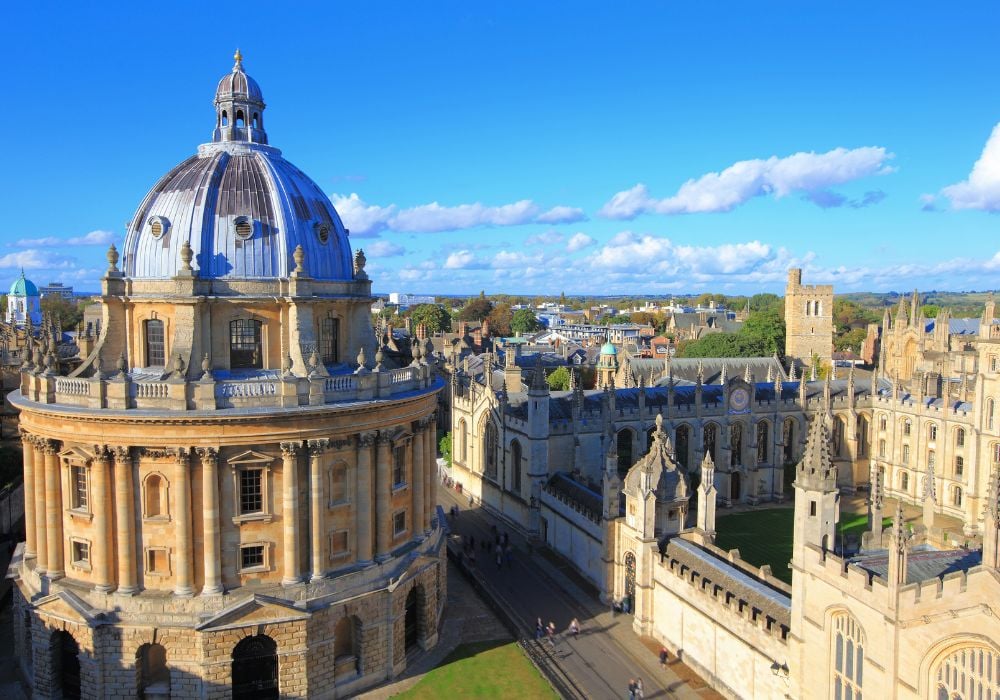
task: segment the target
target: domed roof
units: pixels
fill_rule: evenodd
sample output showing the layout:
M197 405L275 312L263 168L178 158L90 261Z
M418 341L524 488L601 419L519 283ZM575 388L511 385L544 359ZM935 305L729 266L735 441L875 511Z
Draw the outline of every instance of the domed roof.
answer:
M242 68L242 55L238 49L234 57L235 63L232 72L220 79L216 92L215 104L238 97L262 103L263 99L261 90L257 82L246 74Z
M145 197L128 227L122 251L122 268L126 277L158 279L174 277L182 265L179 252L186 241L194 256L192 263L200 278L266 279L288 277L295 268L293 253L300 244L305 254L304 269L311 278L322 280L352 280L353 268L348 233L326 194L305 174L282 156L278 149L268 146L260 118L263 107L255 81L245 78L248 92L256 90L257 98L216 94L217 126L212 143L201 145L196 154L168 171ZM238 53L235 71L220 82L220 91L227 80L238 89L243 59ZM226 123L228 116L254 111L254 124Z
M609 341L602 345L600 352L601 355L617 355L617 350L615 346Z
M21 275L10 287L9 295L19 297L31 297L40 296L37 287L32 281L25 278L23 269Z

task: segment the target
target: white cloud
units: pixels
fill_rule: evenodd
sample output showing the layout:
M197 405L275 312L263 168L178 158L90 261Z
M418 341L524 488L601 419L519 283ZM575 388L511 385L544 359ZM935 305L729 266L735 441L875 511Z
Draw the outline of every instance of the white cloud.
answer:
M22 251L7 254L0 257L0 268L49 269L64 269L76 267L76 261L72 258L36 249L27 249Z
M640 235L627 231L618 234L606 245L592 255L590 261L593 267L608 271L644 273L648 272L672 276L688 275L694 277L710 275L730 275L751 272L777 260L781 249L777 250L756 240L744 243L723 244L718 246L703 246L677 245L669 239L646 234Z
M374 257L391 257L403 255L407 252L402 246L383 240L379 240L373 242L367 246L367 253Z
M62 239L53 236L34 239L21 239L14 243L14 247L25 248L56 247L67 245L79 246L84 245L107 245L113 242L116 237L114 233L104 230L94 230L82 236L72 237L68 239Z
M583 221L587 219L582 209L565 206L557 206L537 216L534 220L538 223L559 224L573 223Z
M795 192L812 193L869 176L886 174L893 170L886 163L894 156L882 147L864 147L853 149L838 148L825 153L801 152L782 158L775 157L740 161L718 173L714 172L686 181L673 196L661 199L651 197L646 186L641 183L615 194L598 212L599 216L614 219L631 219L643 213L680 214L729 211L753 198L769 194L779 199Z
M529 246L542 245L555 245L561 243L564 239L564 235L557 231L553 230L549 230L536 235L528 237L525 241L525 245Z
M576 252L592 245L597 241L588 235L581 232L578 232L569 239L566 250L570 253Z
M582 210L564 206L558 206L544 212L532 200L523 200L500 206L487 206L479 203L444 206L437 202L401 209L395 205L381 206L367 204L355 192L349 195L333 194L330 199L353 237L374 237L384 230L411 233L428 233L469 229L478 227L513 226L534 223L566 223L585 219Z
M996 124L979 158L974 165L970 174L966 180L943 188L940 193L949 200L953 209L968 209L981 210L993 213L1000 212L1000 124Z
M444 269L466 269L473 265L476 260L474 255L471 251L465 250L459 250L448 255L444 264Z
M531 256L519 251L501 251L496 254L492 260L492 267L497 269L518 268L527 268L533 265L540 265L543 261L543 256L539 254Z

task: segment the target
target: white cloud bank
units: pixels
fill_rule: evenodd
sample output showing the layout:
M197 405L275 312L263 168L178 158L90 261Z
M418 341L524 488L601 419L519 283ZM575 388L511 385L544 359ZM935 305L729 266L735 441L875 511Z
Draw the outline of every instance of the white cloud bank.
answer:
M893 172L887 164L894 156L882 147L864 147L853 149L838 148L825 153L801 152L785 157L739 161L720 172L709 173L685 182L673 196L660 199L652 197L643 183L615 194L597 214L609 219L630 219L645 213L678 214L726 212L756 197L770 195L780 198L796 192L807 193L825 192L830 187L847 183L861 178ZM819 199L829 206L836 198L827 197Z
M373 237L384 231L415 233L428 233L461 230L479 227L510 226L535 223L558 224L571 223L587 219L581 209L564 206L557 206L545 211L531 200L522 200L502 206L487 206L479 203L444 206L436 202L400 210L394 203L384 207L366 204L355 192L349 195L333 194L331 200L353 237Z
M980 210L993 213L1000 212L1000 124L996 124L979 158L974 165L970 174L966 180L943 188L940 193L949 200L951 208ZM925 195L922 199L925 210L933 210L933 199Z
M116 238L115 233L104 230L95 230L84 235L64 239L56 237L46 237L35 239L21 239L14 243L14 247L23 248L56 247L67 245L79 246L84 245L110 245Z

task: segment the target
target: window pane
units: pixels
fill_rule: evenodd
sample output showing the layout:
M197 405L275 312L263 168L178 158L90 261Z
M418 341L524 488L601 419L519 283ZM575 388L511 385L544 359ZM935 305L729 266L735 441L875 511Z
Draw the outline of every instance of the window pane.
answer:
M326 318L321 321L320 336L320 351L321 361L326 364L339 362L338 351L339 325L339 319Z
M262 470L258 469L245 469L240 472L240 510L241 514L260 512L263 510Z
M164 323L160 320L149 320L145 322L146 340L146 354L147 366L165 366L164 330Z
M85 509L88 507L88 499L86 477L86 472L84 468L80 467L72 467L74 501L73 504L74 508Z

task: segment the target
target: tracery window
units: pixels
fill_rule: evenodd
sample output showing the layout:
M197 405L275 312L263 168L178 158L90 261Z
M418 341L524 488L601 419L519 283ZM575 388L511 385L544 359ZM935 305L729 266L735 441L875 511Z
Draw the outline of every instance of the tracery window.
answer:
M713 462L717 462L716 448L717 436L717 429L715 424L709 424L704 427L703 434L703 452L706 454L711 456Z
M982 646L969 646L954 651L941 662L932 674L932 681L936 686L936 699L941 700L1000 700L1000 655L995 650Z
M963 447L965 444L965 433L964 429L960 428L956 430L956 447Z
M838 613L833 619L832 660L832 687L834 700L862 700L863 669L864 663L864 643L862 630L854 618L845 613Z
M763 464L768 462L768 453L769 427L766 421L759 421L756 426L757 458L757 464Z

